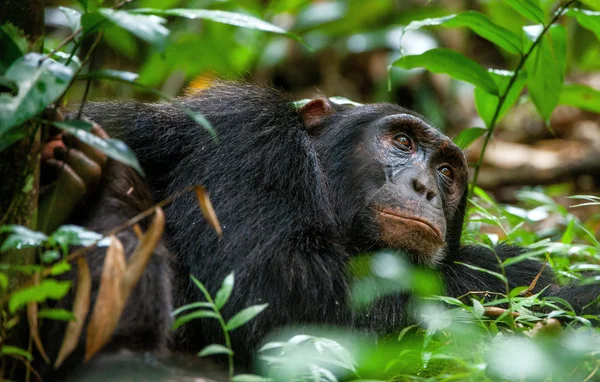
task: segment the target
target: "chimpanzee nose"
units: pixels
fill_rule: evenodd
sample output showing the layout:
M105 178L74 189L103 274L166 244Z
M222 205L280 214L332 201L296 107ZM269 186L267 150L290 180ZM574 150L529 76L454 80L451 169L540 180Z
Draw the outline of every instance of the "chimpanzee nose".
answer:
M422 179L421 177L417 177L412 180L412 184L413 188L417 193L417 194L425 196L428 201L430 201L435 197L437 193L434 189L434 187L429 180Z

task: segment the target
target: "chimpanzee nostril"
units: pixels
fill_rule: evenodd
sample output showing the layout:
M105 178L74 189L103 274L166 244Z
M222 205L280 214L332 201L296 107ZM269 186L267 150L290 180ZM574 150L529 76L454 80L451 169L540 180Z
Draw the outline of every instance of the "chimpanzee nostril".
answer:
M437 194L436 192L429 187L422 181L418 178L413 178L412 183L413 188L417 193L417 194L425 196L425 198L429 201L433 200L433 199Z
M424 185L419 179L415 178L412 183L413 183L413 188L416 192L420 194L424 191L425 187Z

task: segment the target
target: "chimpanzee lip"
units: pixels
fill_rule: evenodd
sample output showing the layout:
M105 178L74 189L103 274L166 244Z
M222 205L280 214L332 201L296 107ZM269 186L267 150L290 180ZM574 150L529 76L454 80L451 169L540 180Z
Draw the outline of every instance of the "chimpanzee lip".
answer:
M425 219L418 217L403 214L399 214L398 212L387 209L377 209L379 213L389 218L400 220L408 220L419 224L432 231L433 231L434 235L440 242L444 242L444 239L439 228L438 228L429 221Z

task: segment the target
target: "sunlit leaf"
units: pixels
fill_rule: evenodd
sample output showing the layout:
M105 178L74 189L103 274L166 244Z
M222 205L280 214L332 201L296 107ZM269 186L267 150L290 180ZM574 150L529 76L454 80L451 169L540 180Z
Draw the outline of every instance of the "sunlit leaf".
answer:
M500 94L504 94L509 84L513 82L512 85L496 118L496 123L502 120L511 107L517 102L526 82L526 75L524 71L520 71L518 77L513 81L514 72L502 70L490 70L489 73L496 83ZM500 101L500 98L485 91L480 88L475 88L474 92L476 109L488 128L490 127Z
M185 311L186 311L199 308L212 308L212 305L208 302L203 301L205 302L196 302L184 305L176 309L172 312L172 316L175 316Z
M2 252L11 249L18 249L41 246L48 238L46 235L40 232L34 231L22 226L14 225L7 225L0 228L0 233L9 233L9 236L5 240L0 248L0 252Z
M42 302L48 299L52 299L57 300L62 298L68 291L71 285L71 281L59 281L52 279L43 279L39 285L35 285L19 289L14 292L9 301L9 310L12 314L18 309L30 302Z
M528 74L527 79L527 84L531 98L538 111L546 123L548 124L552 112L558 103L564 80L566 68L566 35L564 27L557 25L553 25L549 29L547 34L543 35L541 40L527 60L525 66Z
M456 145L462 149L466 149L478 138L485 134L488 130L484 128L478 127L471 127L473 128L468 128L462 131L452 140Z
M233 351L230 349L222 345L218 344L211 344L202 349L201 351L197 353L198 358L199 357L203 357L213 355L225 354L226 355L233 355Z
M448 27L468 27L480 36L490 41L500 47L513 54L520 54L522 50L522 43L519 37L511 31L494 23L485 15L476 11L467 11L462 13L449 15L442 17L413 21L402 30L407 31L417 29L426 26L431 26L442 25Z
M69 121L60 122L58 121L53 121L52 125L68 132L80 141L90 146L103 152L109 157L127 165L130 166L143 175L144 173L135 155L124 142L116 139L103 139L92 133L76 127Z
M251 320L259 314L266 308L267 308L269 304L261 304L259 305L255 305L244 309L239 312L232 317L227 323L226 327L229 332L243 325Z
M558 103L562 105L565 105L596 113L600 113L600 91L588 86L579 84L565 84L562 89Z
M56 244L63 247L68 246L88 246L94 244L101 246L106 246L110 244L110 241L102 235L93 231L88 230L80 226L72 225L64 225L59 227L56 231L49 236L48 241L52 244Z
M220 309L225 305L231 295L233 289L234 283L234 272L231 272L224 280L220 288L216 293L214 301L217 308Z
M565 14L576 18L580 25L594 33L599 40L600 38L600 12L582 9L574 8L569 8Z
M57 7L65 16L67 20L67 22L72 31L74 32L80 29L81 27L81 18L82 14L78 11L74 9L62 6Z
M101 8L94 12L84 14L81 19L81 23L86 34L95 32L99 26L101 26L103 21L107 21L124 29L141 39L151 44L155 45L159 49L163 49L166 43L167 36L169 35L169 30L163 25L166 21L164 18L153 15L134 14L129 11L120 10L116 10L108 8Z
M525 17L532 21L540 23L544 23L544 14L542 9L541 9L539 0L505 0L505 3L509 5L518 12Z
M272 33L285 35L305 44L300 37L277 26L252 16L240 13L219 10L197 9L136 9L131 11L132 13L143 14L149 14L167 16L175 16L193 19L204 19L220 23L232 25L239 27L264 31Z
M453 50L441 48L435 48L427 51L420 55L406 55L395 61L392 65L405 69L410 69L419 67L423 67L432 72L447 74L457 80L468 82L494 95L498 95L498 88L495 82L487 71L474 61Z
M56 100L66 90L79 66L79 61L75 58L70 61L69 66L37 53L30 53L16 60L8 69L4 75L6 79L13 81L18 86L18 93L14 95L7 93L0 93L0 138L9 133L11 128L19 125L43 111L47 105Z

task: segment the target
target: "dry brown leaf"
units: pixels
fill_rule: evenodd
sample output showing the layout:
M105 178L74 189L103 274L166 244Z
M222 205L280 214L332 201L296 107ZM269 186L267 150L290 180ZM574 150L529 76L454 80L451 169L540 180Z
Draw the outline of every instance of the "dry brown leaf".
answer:
M204 216L209 222L213 227L217 233L221 237L222 235L222 229L209 197L204 187L200 186L194 186L199 205Z
M132 226L132 229L138 240L141 240L143 236L143 232L139 224L137 223Z
M146 233L140 240L128 262L126 273L123 281L122 296L125 301L137 283L145 270L146 266L152 255L155 248L158 244L164 231L165 219L163 210L158 206L155 211L155 216Z
M27 304L27 319L30 330L30 335L32 338L35 345L44 361L49 364L50 362L47 356L44 348L39 334L38 319L38 303L34 301ZM39 272L34 275L33 280L35 285L38 285L40 281L40 276Z
M89 267L87 261L84 257L79 257L77 260L78 267L76 293L73 305L73 315L76 318L68 323L60 349L54 364L54 368L58 368L64 361L76 348L89 310L90 304L91 287L92 283Z
M84 361L87 362L108 342L116 328L125 304L121 290L126 268L123 245L114 235L111 235L111 244L108 249L104 261L98 294L87 330L86 348Z

